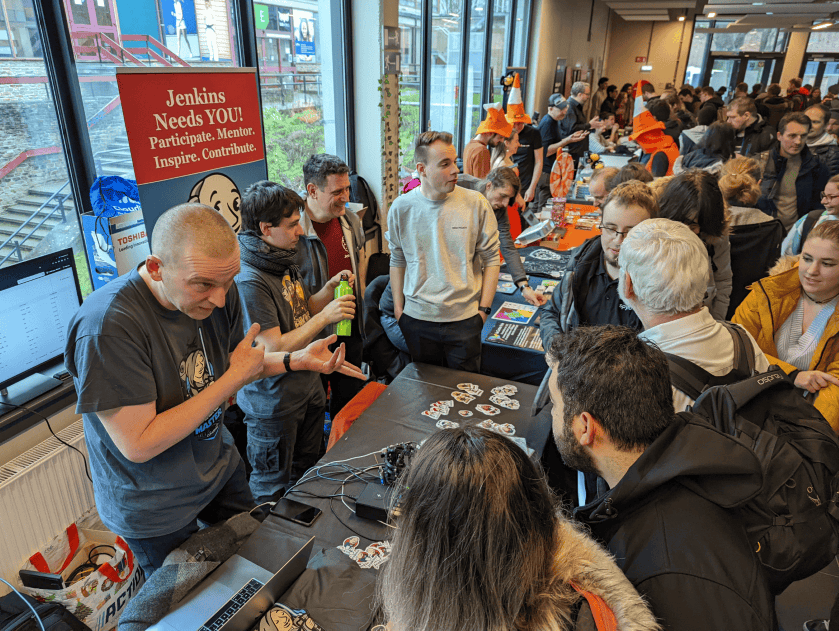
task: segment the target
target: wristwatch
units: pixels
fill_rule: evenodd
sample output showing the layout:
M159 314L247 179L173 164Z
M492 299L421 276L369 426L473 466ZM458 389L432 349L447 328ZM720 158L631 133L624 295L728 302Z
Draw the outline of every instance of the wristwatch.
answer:
M491 307L485 307L479 306L479 311L485 313L483 314L490 315L491 313Z
M293 369L292 369L290 364L291 360L291 353L289 352L290 353L286 353L283 359L283 362L286 372L293 372Z

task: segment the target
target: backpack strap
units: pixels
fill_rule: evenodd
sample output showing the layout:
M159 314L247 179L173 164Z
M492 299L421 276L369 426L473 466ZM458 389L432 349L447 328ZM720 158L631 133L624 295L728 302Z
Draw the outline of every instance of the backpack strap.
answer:
M807 214L802 227L801 235L799 244L802 247L808 235L824 211L824 209L820 209L812 210Z
M692 362L676 355L669 353L665 353L669 365L671 382L673 386L694 400L698 398L713 377L710 373Z
M592 615L596 625L597 631L619 631L616 616L602 597L587 591L583 589L575 583L571 582L572 587L585 598L590 607Z
M754 347L748 334L743 328L735 324L723 320L722 324L731 334L734 345L734 359L733 363L736 370L744 374L745 378L755 375L756 361Z
M726 328L732 337L734 347L733 370L728 374L734 377L731 373L737 373L739 377L732 379L726 379L727 375L720 377L713 375L699 366L688 360L670 353L665 353L669 364L671 381L673 386L695 401L710 384L736 381L750 377L755 373L755 357L754 348L746 331L737 325L724 321L720 323Z

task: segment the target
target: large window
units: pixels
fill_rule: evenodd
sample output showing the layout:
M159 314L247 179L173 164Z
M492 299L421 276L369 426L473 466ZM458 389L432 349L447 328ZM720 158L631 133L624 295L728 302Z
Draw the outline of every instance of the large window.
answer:
M4 80L0 85L1 117L4 142L0 146L0 267L6 267L69 247L73 249L78 274L85 291L90 292L90 279L59 129L53 91L49 84L44 60L36 58L42 56L41 39L35 24L32 0L12 0L2 4L2 15L7 16L12 27L0 36L1 67Z
M347 158L344 118L346 110L342 83L335 80L336 71L343 67L342 38L333 36L333 11L340 11L340 3L329 0L293 0L284 4L281 0L254 0L263 111L269 178L300 191L303 187L302 166L312 154L327 152Z
M709 85L717 89L724 87L731 92L738 82L746 82L751 86L758 83L766 85L775 80L783 64L783 54L786 50L789 34L775 29L754 29L746 33L728 32L718 32L708 33L706 29L721 29L732 23L728 21L696 19L684 82L694 86Z
M821 90L821 94L825 95L829 87L839 82L839 32L811 32L809 39L802 74L803 84L811 84L816 88Z
M425 60L430 66L430 106L429 110L430 130L447 131L453 133L455 139L459 138L458 116L459 92L462 88L461 78L462 63L461 56L463 0L433 0L430 60Z
M399 0L399 24L402 31L402 74L400 80L400 108L402 117L400 129L400 176L403 181L410 178L414 165L411 143L419 132L427 130L452 132L459 155L485 115L483 104L502 102L503 96L500 80L509 66L526 67L530 14L530 3L525 0L471 0L468 7L460 0L426 0L431 9L430 16L422 13L423 0ZM422 49L423 26L429 34L428 50Z
M502 102L503 94L499 79L505 72L505 61L512 18L511 11L512 0L492 0L493 9L492 16L488 83L489 102Z
M698 29L711 27L711 21L706 21L696 20L686 70L684 82L695 87L700 87L703 78L711 35L704 32L697 32Z
M413 143L422 126L420 120L420 103L422 35L421 5L418 0L399 0L399 26L401 30L401 75L399 79L399 105L401 118L399 136L400 164L400 179L403 183L411 177L415 163L414 158Z

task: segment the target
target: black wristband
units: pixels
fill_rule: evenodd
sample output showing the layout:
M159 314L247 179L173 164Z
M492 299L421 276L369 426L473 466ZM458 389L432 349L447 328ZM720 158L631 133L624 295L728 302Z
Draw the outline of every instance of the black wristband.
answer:
M283 359L283 362L286 372L293 372L293 369L291 367L291 353L286 353Z

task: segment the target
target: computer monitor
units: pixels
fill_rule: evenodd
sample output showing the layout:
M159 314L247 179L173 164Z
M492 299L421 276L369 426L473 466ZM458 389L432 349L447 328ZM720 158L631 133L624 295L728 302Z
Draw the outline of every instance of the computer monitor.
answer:
M10 267L0 268L0 367L0 391L63 359L68 323L81 304L82 298L72 250L68 248L54 253L21 262ZM7 411L0 407L0 413Z

